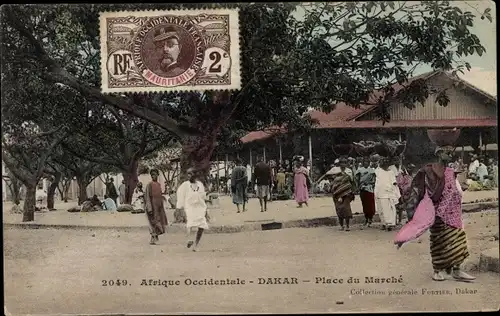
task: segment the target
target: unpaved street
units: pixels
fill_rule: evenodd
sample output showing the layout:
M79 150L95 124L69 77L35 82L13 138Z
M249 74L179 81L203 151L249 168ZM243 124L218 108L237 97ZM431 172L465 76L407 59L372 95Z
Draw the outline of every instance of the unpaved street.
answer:
M465 215L471 253L467 268L479 278L471 285L450 280L439 283L431 280L431 270L427 234L421 243L412 243L397 251L391 241L393 233L382 232L376 228L361 231L356 227L350 232L339 232L337 227L260 231L232 234L212 234L204 236L200 252L194 253L186 249L183 235L162 236L160 245L149 246L147 232L62 230L48 229L31 230L11 229L4 230L5 276L5 303L9 312L15 314L166 313L204 312L209 313L286 313L359 311L454 311L499 309L499 274L476 271L480 251L499 246L492 236L498 231L498 210ZM246 285L185 285L189 282L228 278ZM402 278L401 284L365 284L365 277ZM140 285L144 279L177 281L180 285L162 286ZM289 283L299 283L273 285L259 284L259 278L286 278ZM315 284L316 277L323 277L339 283ZM103 280L123 283L126 279L127 285L103 286ZM349 277L360 278L360 284L347 284ZM464 294L457 294L457 289L461 289Z

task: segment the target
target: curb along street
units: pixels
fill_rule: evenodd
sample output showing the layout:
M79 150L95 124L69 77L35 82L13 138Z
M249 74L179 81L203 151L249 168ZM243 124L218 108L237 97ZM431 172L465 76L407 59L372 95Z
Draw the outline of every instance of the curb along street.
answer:
M244 223L240 225L224 225L220 226L216 225L210 226L206 233L212 234L217 233L233 233L285 228L304 228L326 226L338 226L338 220L336 216L326 217L314 218L276 222L271 221ZM88 230L100 230L135 231L143 231L149 229L147 225L141 226L96 226L64 225L60 224L54 225L29 222L27 223L4 223L4 228L42 229L47 228L69 229ZM491 201L493 202L469 203L462 205L464 213L470 213L479 212L485 210L498 208L499 201ZM173 224L167 227L167 233L185 233L185 228L184 224ZM364 223L364 216L361 214L355 214L351 222L353 225ZM378 215L375 215L374 222L380 222ZM275 226L278 228L272 228L269 226Z

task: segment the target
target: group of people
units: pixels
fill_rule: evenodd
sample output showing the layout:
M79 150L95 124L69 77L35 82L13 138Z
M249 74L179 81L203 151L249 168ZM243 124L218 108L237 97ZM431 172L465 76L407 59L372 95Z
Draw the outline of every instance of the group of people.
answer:
M351 204L355 199L356 194L359 190L359 195L361 200L365 221L362 227L371 226L375 213L379 213L382 224L382 229L390 231L396 226L398 220L397 217L398 212L397 207L401 194L397 178L401 173L397 159L375 155L368 158L367 156L358 167L354 171L349 166L349 161L347 157L342 157L336 160L334 165L320 180L326 179L329 182L326 190L331 193L341 230L350 231L350 221L353 217L352 213Z
M272 166L264 161L263 157L257 157L257 163L253 168L253 172L249 180L247 168L244 165L242 159L238 157L235 162L236 165L232 172L230 182L232 200L237 208L237 213L246 212L246 205L248 201L248 195L249 187L255 186L255 194L259 201L261 212L267 212L267 204L271 199L273 187L277 187L278 194L285 191L288 187L289 191L293 187L295 199L299 208L304 205L308 207L309 191L311 183L309 176L309 170L304 166L303 159L296 159L293 182L293 185L287 186L285 182L287 178L282 167L278 173L274 176Z
M330 187L341 229L349 230L349 220L352 216L350 204L355 198L354 190L359 190L365 218L364 226L368 226L372 223L374 214L378 212L382 223L382 229L391 230L400 222L403 211L407 214L408 220L398 233L394 243L400 248L405 243L420 237L426 230L430 230L430 250L434 272L432 278L437 281L452 279L463 281L473 281L474 277L463 271L463 263L469 256L466 235L462 219L462 201L463 193L467 188L467 184L458 177L465 172L451 164L454 146L438 146L435 151L437 162L427 164L419 169L410 164L405 168L401 168L398 157L377 157L377 155L363 161L362 166L353 171L348 166L348 160L343 158L327 173L330 177Z
M461 172L460 176L461 180L465 179L470 191L490 190L498 187L498 161L492 158L488 158L482 155L473 154L471 158L468 166L464 164L462 158L457 158L454 163L450 163L449 167Z
M467 189L467 184L459 177L465 172L462 168L451 162L454 148L450 146L438 146L436 150L437 162L428 164L419 169L410 163L405 169L401 165L401 157L382 157L375 155L364 158L360 165L353 167L345 157L339 158L323 178L328 181L328 190L332 196L341 231L349 231L352 217L351 204L358 192L361 200L365 221L362 228L372 225L374 214L379 213L383 230L392 231L402 220L402 213L406 212L408 220L398 233L395 243L399 249L405 243L417 238L426 230L430 230L430 250L434 272L433 279L439 282L451 278L463 281L472 281L474 277L463 271L462 264L469 255L461 210L463 192ZM200 173L191 168L187 171L188 179L179 186L176 192L175 208L185 212L186 218L187 247L196 251L204 232L208 227L210 218L207 207L208 197ZM260 156L250 179L246 167L241 159L236 159L236 165L231 174L231 185L232 201L237 207L237 213L246 212L248 187L255 184L261 212L266 212L274 177L272 167ZM144 191L141 183L136 187L133 198L134 207L144 207L150 229L150 244L156 244L159 240L158 236L165 234L168 223L164 206L165 198L158 180L159 172L154 169L150 171L151 182L147 184ZM307 206L311 184L309 169L305 166L303 157L296 157L293 182L293 189L297 207ZM481 158L475 171L480 174ZM469 169L469 176L472 167L477 164L473 160ZM193 238L193 228L197 232Z
M186 218L186 229L188 241L186 246L196 251L204 231L208 228L208 222L210 218L208 214L207 201L207 197L204 184L200 180L200 173L191 168L187 170L188 180L184 181L178 188L176 194L175 208L184 211ZM159 240L159 236L165 234L168 221L165 210L165 203L172 203L171 199L166 198L158 181L159 171L155 169L150 170L151 181L146 186L144 191L140 183L133 194L134 208L142 206L145 210L146 215L149 226L150 238L150 244L155 245ZM193 228L196 228L196 237L192 239L192 234Z

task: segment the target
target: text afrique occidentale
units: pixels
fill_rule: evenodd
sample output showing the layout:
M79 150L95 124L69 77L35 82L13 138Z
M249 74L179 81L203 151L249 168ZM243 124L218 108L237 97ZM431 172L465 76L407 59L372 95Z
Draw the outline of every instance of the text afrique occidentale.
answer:
M260 277L252 280L248 279L235 278L217 279L212 278L196 279L189 278L172 280L152 279L142 279L140 285L143 286L156 286L171 287L184 285L187 286L214 286L237 285L247 285L251 284L264 285L295 285L307 283L312 284L330 284L334 285L349 284L358 284L362 283L367 284L399 284L403 283L403 276L395 277L371 277L358 278L354 277L342 278L316 277L313 279L303 279L296 277L278 277L266 278Z

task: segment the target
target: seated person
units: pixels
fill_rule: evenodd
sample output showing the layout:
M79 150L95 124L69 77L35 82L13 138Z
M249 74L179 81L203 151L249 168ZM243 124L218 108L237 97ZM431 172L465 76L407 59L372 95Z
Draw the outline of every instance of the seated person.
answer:
M484 190L491 190L495 188L496 186L494 179L494 177L490 175L484 177L482 185Z
M20 204L19 202L15 202L13 207L11 208L10 212L14 214L19 214L23 213L23 212L19 204Z
M84 201L80 207L81 208L81 212L91 212L98 211L101 209L98 207L93 205L92 199L88 199Z
M102 209L103 208L103 204L102 203L97 196L98 195L94 195L90 200L91 203L93 207L95 207L99 209Z
M330 180L326 179L325 180L321 180L323 181L319 184L323 183L322 188L322 192L325 193L329 193L330 191Z
M116 203L115 203L113 199L112 199L107 195L104 196L103 206L104 210L112 211L116 211L117 209Z
M137 184L137 186L132 197L132 206L134 210L143 211L144 211L144 193L142 181Z
M466 179L466 183L468 186L468 191L478 191L482 190L482 186L480 182L479 181L478 182L479 178L475 173L470 173L467 180Z
M43 204L47 197L47 192L46 194L45 190L38 188L40 189L37 189L35 194L36 198L36 209L40 210L39 211L45 208L45 207Z

